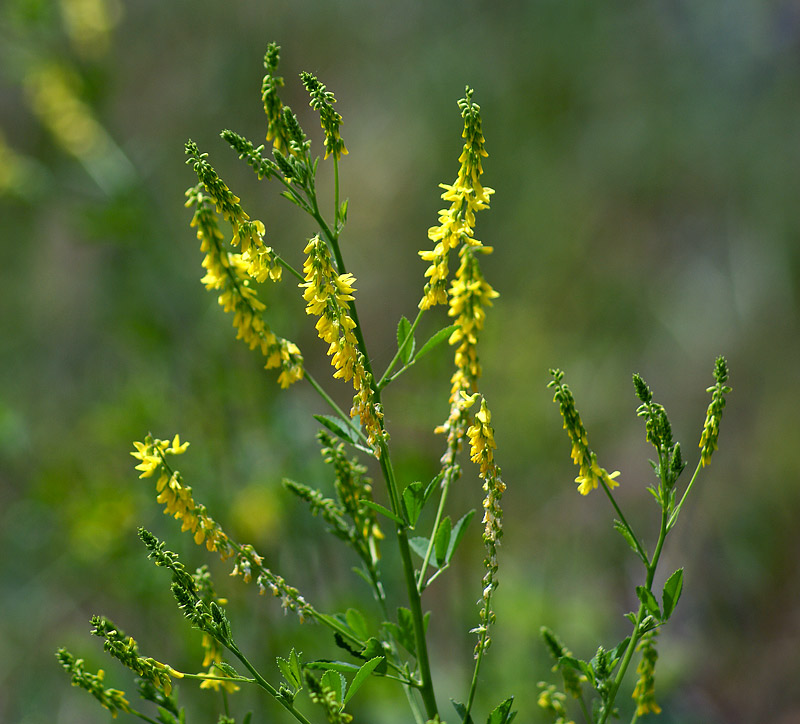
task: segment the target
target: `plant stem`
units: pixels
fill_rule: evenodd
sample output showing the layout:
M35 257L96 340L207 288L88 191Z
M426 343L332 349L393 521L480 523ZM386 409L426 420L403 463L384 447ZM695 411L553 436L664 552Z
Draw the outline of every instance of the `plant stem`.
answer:
M401 351L406 344L409 338L413 338L414 333L422 317L425 310L419 310L407 336L398 346L398 351L390 362L380 380L376 385L379 390L384 388L396 375L390 379L387 379L394 367L400 359ZM396 374L399 374L407 367L409 367L413 364L413 360Z
M311 724L311 722L288 701L267 681L266 681L239 650L233 642L228 642L226 646L242 663L252 674L257 684L267 691L271 695L302 724Z
M612 710L615 699L633 655L642 635L640 628L645 616L645 605L641 603L638 611L631 638L609 692L608 698L603 708L597 724L604 724ZM668 531L668 512L665 506L662 510L659 537L652 559L647 564L647 573L645 587L648 591L651 591L655 573Z
M681 509L695 481L702 466L702 460L700 460L686 489L680 501L671 514L667 524L667 529L670 530L675 524Z
M424 589L423 583L427 567L435 545L435 539L448 495L450 483L452 479L452 468L450 468L447 473L443 482L441 495L434 523L426 552L418 577L417 584L417 588L420 594Z

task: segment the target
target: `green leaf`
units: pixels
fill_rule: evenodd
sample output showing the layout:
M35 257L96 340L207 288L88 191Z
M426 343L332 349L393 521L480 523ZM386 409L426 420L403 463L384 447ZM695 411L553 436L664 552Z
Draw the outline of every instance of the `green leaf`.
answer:
M370 637L366 642L363 648L359 654L359 658L363 660L369 660L375 658L384 658L387 652L387 646L374 637ZM379 662L376 669L377 673L385 673L387 669L387 665L385 660Z
M229 676L236 677L240 677L240 675L233 666L228 663L224 661L219 660L215 662L216 667Z
M474 724L471 716L467 715L467 710L465 705L451 698L451 702L461 720L465 724Z
M397 336L398 350L400 353L400 358L404 366L408 364L412 357L415 349L415 341L412 332L412 325L406 317L402 315L397 327Z
M445 563L449 564L458 546L462 539L471 520L475 513L474 508L460 518L458 522L453 526L449 544L445 557Z
M427 491L421 482L417 481L411 483L403 490L402 497L402 501L404 509L410 528L414 528L421 512L427 499L426 494Z
M362 500L361 504L378 512L390 519L397 524L405 528L408 524L404 521L390 510L379 504L373 501L367 500Z
M610 662L610 668L613 670L620 659L624 654L630 642L630 635L621 642L615 647L611 653Z
M347 214L349 203L349 199L347 199L340 205L340 214L339 214L342 224L346 223L347 218Z
M569 656L561 656L558 661L558 666L567 666L583 673L592 684L594 686L596 679L594 668L588 662Z
M427 340L416 355L414 359L416 361L440 344L459 328L459 325L454 324L440 330Z
M652 592L643 586L637 586L636 588L637 596L646 609L651 615L660 620L661 618L661 612L655 597Z
M437 562L440 567L445 563L450 541L452 529L452 524L448 515L440 521L434 539L435 555Z
M682 568L675 571L669 578L664 586L662 597L664 611L663 616L664 621L668 620L672 614L682 593L683 581L683 570Z
M511 705L512 707L514 697L512 696L501 703L492 711L487 719L487 724L510 724L517 712L511 712Z
M384 656L378 656L367 661L358 671L351 683L343 700L343 705L346 705L348 702L379 664L384 661Z
M359 437L353 422L346 422L340 417L329 415L316 415L315 413L314 418L335 435L349 444L359 444Z
M336 671L329 669L323 675L321 679L321 683L324 688L330 689L334 693L337 703L342 707L345 691L346 681L343 675Z
M345 613L345 620L348 626L358 639L363 640L367 640L369 637L369 631L364 617L361 612L354 608L350 608Z
M413 552L417 554L420 558L424 559L428 549L429 543L429 539L421 536L415 536L409 540L409 545ZM436 561L432 560L428 562L433 566L438 567Z
M627 525L616 519L615 518L613 525L614 529L618 531L638 557L641 558L641 554L633 536Z
M305 666L308 669L329 671L329 670L344 674L357 672L360 667L356 664L339 661L318 660L306 663Z
M293 648L291 651L288 661L281 657L277 657L277 664L280 671L286 681L293 690L298 692L302 687L303 681L301 668L300 657Z
M397 613L397 624L387 622L385 625L392 633L395 639L412 655L416 657L416 646L413 622L413 617L410 610L403 607L399 607Z

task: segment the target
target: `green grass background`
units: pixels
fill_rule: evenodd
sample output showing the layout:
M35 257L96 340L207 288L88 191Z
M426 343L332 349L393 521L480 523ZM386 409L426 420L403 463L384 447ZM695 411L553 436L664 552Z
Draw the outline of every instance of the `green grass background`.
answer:
M230 322L199 283L201 259L182 194L195 181L182 156L185 139L195 139L252 215L266 222L269 242L299 266L312 225L237 159L217 133L227 127L262 143L261 58L271 39L283 45L284 96L320 149L320 132L296 74L310 69L336 94L349 154L341 165L343 195L351 200L343 251L356 277L361 318L377 369L392 357L397 319L415 314L426 266L417 256L442 204L437 184L455 178L462 126L456 103L469 83L482 110L488 152L484 180L496 190L491 210L478 216L477 237L496 248L483 269L501 296L489 314L483 345L484 389L494 414L499 461L508 485L494 644L486 658L477 715L515 693L521 721L539 721L535 683L550 672L537 629L547 623L583 658L623 637L641 573L625 543L611 529L612 512L602 495L578 496L566 436L546 385L548 366L564 367L603 467L622 470L619 499L639 530L657 525L657 513L645 489L651 472L629 375L641 372L671 414L674 431L693 467L716 355L728 356L733 390L723 419L720 449L699 482L665 551L662 577L685 565L685 594L660 644L657 691L665 723L800 722L800 485L797 463L800 241L800 8L791 0L444 2L118 1L110 46L75 44L66 29L62 2L7 0L0 10L0 128L18 163L0 198L0 719L19 724L101 722L109 715L70 685L52 654L60 644L107 671L108 684L132 692L130 679L88 634L90 615L103 612L136 637L144 654L197 671L200 643L173 604L166 576L146 560L135 529L145 524L194 566L210 561L242 644L275 680L274 655L285 655L296 640L309 658L338 655L321 628L300 626L192 544L159 510L150 481L138 481L128 451L148 432L192 441L180 465L187 481L228 531L255 544L271 565L323 609L340 610L367 598L349 557L322 538L320 525L281 489L282 476L325 487L311 413L326 412L306 385L282 392L257 357L234 340ZM426 592L440 703L445 719L456 721L446 698L466 698L481 576L479 526L474 524L454 571ZM430 432L445 416L451 354L441 349L386 391L386 414L403 482L434 475L444 442ZM78 92L118 147L97 167L66 152L35 112L24 78L44 60L73 71ZM330 368L289 279L265 293L273 328L298 343L319 378ZM368 686L352 705L358 721L408 722L397 695L379 683ZM469 470L452 498L452 516L481 505L482 492ZM211 693L186 695L192 722L216 721L220 703ZM283 719L273 703L242 693L256 723ZM446 321L441 310L425 318L427 334ZM330 189L329 169L321 165L320 187ZM631 684L619 703L629 713Z

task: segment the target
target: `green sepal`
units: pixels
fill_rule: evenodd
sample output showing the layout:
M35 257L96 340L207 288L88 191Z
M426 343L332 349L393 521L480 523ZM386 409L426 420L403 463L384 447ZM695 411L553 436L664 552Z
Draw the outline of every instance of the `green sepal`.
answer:
M487 719L487 724L511 724L517 713L516 711L512 712L511 709L514 697L511 696L498 705L490 714Z
M368 507L380 513L396 523L396 524L405 528L408 525L400 517L387 508L373 501L367 500L362 500L361 505Z
M459 328L459 325L454 324L440 330L427 340L420 349L414 358L414 362L419 359L440 344Z
M663 608L663 621L668 620L672 614L682 593L683 581L683 569L681 568L674 572L665 583L662 594Z
M343 701L343 705L346 705L351 698L358 690L370 675L380 664L385 663L385 656L379 656L371 659L364 664L357 672L348 689Z
M324 688L332 691L338 704L342 707L345 692L346 680L342 674L332 669L327 669L321 678L320 682Z
M446 563L446 557L450 541L452 529L452 524L449 516L445 516L440 522L434 537L434 545L435 555L439 568Z
M662 619L661 612L657 601L652 592L643 586L637 586L636 589L637 596L646 609L651 615L660 620Z
M474 724L470 714L469 716L465 705L451 698L451 702L461 720L463 724Z
M398 350L400 354L400 359L404 366L408 364L412 357L415 350L415 341L412 332L412 326L410 322L405 316L401 316L397 328L397 336Z

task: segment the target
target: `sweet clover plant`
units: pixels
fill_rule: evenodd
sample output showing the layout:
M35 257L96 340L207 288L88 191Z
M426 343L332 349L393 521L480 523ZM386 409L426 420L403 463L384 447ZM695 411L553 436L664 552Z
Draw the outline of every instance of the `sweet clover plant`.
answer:
M493 250L475 237L476 213L488 209L493 190L482 183L482 159L487 156L479 108L469 87L460 102L464 144L455 181L441 185L445 206L428 234L430 246L418 254L428 265L417 313L397 322L397 352L384 370L374 370L358 313L357 279L347 269L342 249L349 204L339 197L340 164L347 153L334 95L310 72L299 75L324 133L324 159L332 163L333 199L318 199L316 177L319 160L296 116L280 99L279 46L269 45L261 94L266 117L269 152L230 130L221 135L258 176L280 186L282 195L313 219L317 232L304 242L305 261L299 270L265 242L265 224L249 215L194 141L185 143L188 162L198 180L186 193L203 259L203 283L230 316L238 338L261 355L265 369L275 370L280 388L308 383L329 409L317 417L321 454L331 470L333 497L317 488L289 480L284 485L325 523L330 534L355 553L374 600L365 602L383 621L375 628L356 607L342 612L323 611L282 576L251 545L233 539L178 471L175 461L189 446L177 434L165 440L149 435L133 444L139 478L155 480L156 501L201 545L230 564L233 575L275 597L302 621L313 621L332 646L329 659L308 661L295 648L278 657L272 670L257 669L240 641L206 566L192 571L147 529L138 533L154 564L169 571L174 599L192 626L200 631L204 655L195 672L185 672L140 654L137 642L112 621L95 615L92 633L103 639L105 652L138 675L139 710L124 692L106 687L104 671L92 672L65 648L57 656L75 684L91 693L115 718L120 712L154 724L186 722L175 681L181 681L181 695L191 695L191 684L221 692L219 723L250 722L252 714L234 714L237 690L256 686L284 708L286 721L349 723L352 697L375 676L389 680L406 691L410 721L473 723L479 715L473 707L496 620L492 605L498 582L498 549L503 533L502 497L506 487L497 463L492 414L481 388L480 337L496 292L483 276L480 259ZM674 527L696 478L716 449L728 378L726 361L718 358L701 440L699 461L687 486L678 482L687 464L664 410L640 375L632 378L647 439L655 447L651 493L659 511L658 540L650 553L613 495L620 476L601 467L562 371L553 368L550 384L572 446L578 492L584 497L599 489L613 507L614 525L644 567L638 610L629 613L630 634L611 647L600 646L590 661L575 657L552 630L542 628L544 647L553 656L558 683L541 682L534 693L544 718L559 724L582 721L600 724L620 714L620 693L634 700L632 719L660 712L655 686L658 634L674 613L685 581L682 568L671 574L660 592L653 587L665 540ZM481 535L485 549L482 572L474 581L479 606L470 635L474 637L472 677L447 711L430 661L428 631L444 616L442 611L426 612L422 599L429 584L448 571L475 512L448 514L448 492L463 474L467 485L481 484L484 492ZM444 445L438 475L427 481L402 481L394 465L382 394L386 387L445 342L454 350L446 420L435 429ZM299 347L272 328L258 286L287 282L299 290L332 365L333 384L352 385L352 407L343 410L328 392L328 382L312 377ZM389 596L383 584L384 547L395 545L405 591L399 599ZM445 306L449 323L426 340L416 338L421 319L437 306ZM504 693L496 708L479 716L489 724L509 724L515 716L513 697ZM387 506L376 502L364 462L367 457L375 458ZM435 511L430 527L421 525L425 508ZM630 669L636 669L633 683L625 681Z

